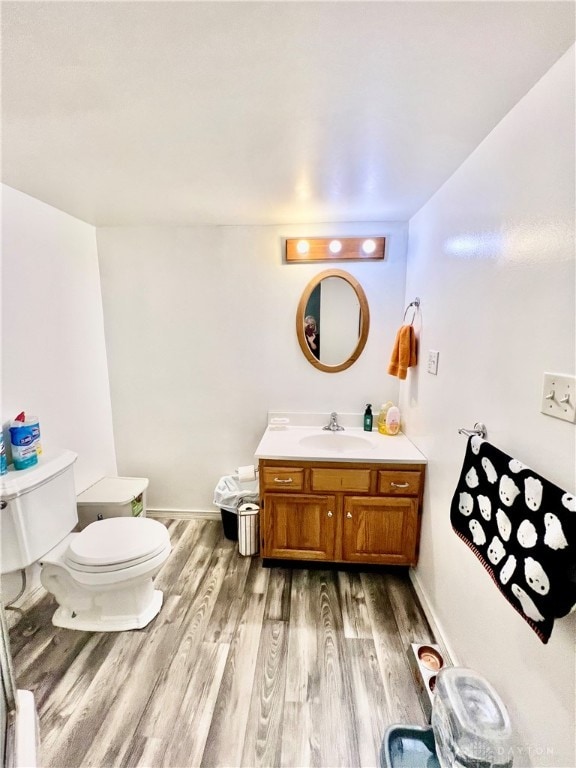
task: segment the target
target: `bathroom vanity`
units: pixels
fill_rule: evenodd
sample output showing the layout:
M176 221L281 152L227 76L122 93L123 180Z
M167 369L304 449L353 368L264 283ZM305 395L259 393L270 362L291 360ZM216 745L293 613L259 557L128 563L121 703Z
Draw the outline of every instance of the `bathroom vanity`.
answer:
M260 524L261 554L264 559L284 559L409 566L417 563L426 459L404 435L390 436L349 428L342 432L327 432L318 427L290 427L279 430L268 427L258 447L261 517Z

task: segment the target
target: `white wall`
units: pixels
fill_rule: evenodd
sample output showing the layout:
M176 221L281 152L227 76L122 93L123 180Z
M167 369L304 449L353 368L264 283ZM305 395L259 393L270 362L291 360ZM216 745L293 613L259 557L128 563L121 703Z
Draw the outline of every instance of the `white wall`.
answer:
M80 492L104 475L116 473L116 468L95 232L93 227L29 196L2 185L2 420L5 425L23 409L39 417L43 449L47 451L65 447L79 453L75 468L76 491Z
M457 434L458 427L472 427L476 421L486 422L490 441L570 492L575 491L575 426L540 414L543 371L575 373L574 156L574 53L573 49L525 96L452 177L410 222L406 295L422 297L421 350L436 349L440 352L438 377L430 376L422 365L410 374L400 393L408 434L429 459L420 561L416 573L419 586L459 661L488 676L509 707L523 747L516 752L514 765L576 766L574 750L575 678L574 664L576 615L557 621L548 645L543 644L497 590L474 555L450 530L449 508L465 449L465 438Z
M363 412L365 404L398 399L398 383L385 372L397 327L402 320L405 272L406 225L391 224L283 227L102 228L97 231L119 473L150 477L148 502L150 507L217 511L211 501L219 476L234 471L237 466L252 463L254 451L265 428L268 410ZM332 264L283 264L280 238L303 234L307 235L384 234L390 238L385 262L337 265L355 276L365 288L371 312L371 326L366 348L357 363L338 375L318 371L305 359L296 339L295 316L300 295L311 278Z

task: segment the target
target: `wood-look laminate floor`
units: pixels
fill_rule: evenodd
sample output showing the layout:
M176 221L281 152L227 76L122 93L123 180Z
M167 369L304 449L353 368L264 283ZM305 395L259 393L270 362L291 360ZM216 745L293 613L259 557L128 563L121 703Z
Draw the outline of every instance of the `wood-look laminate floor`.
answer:
M404 570L369 574L331 569L263 568L261 559L238 556L237 545L223 537L221 523L213 520L162 520L169 529L174 549L155 582L165 592L162 612L144 630L116 633L91 633L53 628L50 617L56 607L50 594L37 601L10 633L18 686L34 691L40 719L43 768L109 767L276 766L296 767L377 766L384 729L391 723L425 723L408 664L407 650L411 641L434 641Z

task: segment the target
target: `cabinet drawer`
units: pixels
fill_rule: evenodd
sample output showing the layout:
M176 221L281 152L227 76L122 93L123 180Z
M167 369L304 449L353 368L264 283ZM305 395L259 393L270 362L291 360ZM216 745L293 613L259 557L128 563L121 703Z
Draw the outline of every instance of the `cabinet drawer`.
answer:
M300 491L303 489L304 472L303 468L297 468L265 467L263 470L263 485L265 490Z
M366 492L370 490L370 469L334 469L316 468L311 470L311 485L312 491L343 491Z
M420 491L421 479L421 473L417 471L379 471L378 476L378 492L387 495L392 495L411 496L418 495Z

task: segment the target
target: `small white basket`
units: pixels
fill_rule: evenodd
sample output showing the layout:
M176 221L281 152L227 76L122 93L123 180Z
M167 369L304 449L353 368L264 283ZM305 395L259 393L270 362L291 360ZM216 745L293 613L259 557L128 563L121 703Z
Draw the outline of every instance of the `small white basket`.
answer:
M146 517L146 491L149 482L147 478L125 477L104 477L77 496L77 508L80 528L82 529L94 521L114 517L128 516L137 517Z
M238 509L238 541L239 551L241 555L249 556L257 554L259 550L259 508L256 504L250 503L244 503Z

